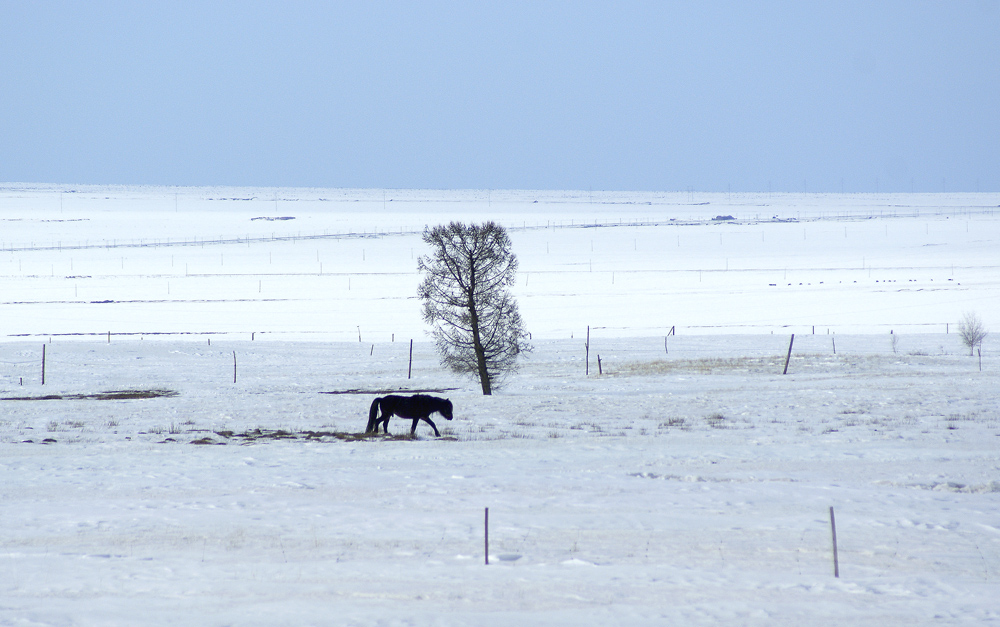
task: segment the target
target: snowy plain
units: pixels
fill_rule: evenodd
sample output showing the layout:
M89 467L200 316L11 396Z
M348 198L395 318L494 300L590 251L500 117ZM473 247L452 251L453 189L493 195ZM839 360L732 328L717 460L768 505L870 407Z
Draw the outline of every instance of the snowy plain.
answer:
M994 334L972 358L954 331L963 312L975 311L991 329L1000 329L1000 196L993 194L843 195L143 188L0 185L0 544L0 625L321 625L1000 624L1000 363ZM535 348L494 397L439 365L414 298L423 227L451 220L496 220L508 227L521 264L515 291ZM455 421L435 418L444 438L420 425L417 439L356 439L376 392L437 389L456 403ZM836 511L840 577L833 574L829 507ZM484 565L484 509L490 512L490 565ZM390 431L405 434L409 425L393 419Z

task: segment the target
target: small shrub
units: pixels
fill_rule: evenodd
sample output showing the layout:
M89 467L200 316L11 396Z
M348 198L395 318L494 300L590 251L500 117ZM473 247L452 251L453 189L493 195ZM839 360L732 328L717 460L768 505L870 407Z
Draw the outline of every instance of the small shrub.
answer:
M683 428L687 427L685 418L670 418L665 421L659 423L658 428Z
M988 333L981 320L974 312L966 312L959 323L958 330L964 345L970 349L970 356L972 356L976 347L981 347L983 340L987 337Z
M705 418L706 422L713 428L719 429L723 429L727 428L725 421L725 416L720 413L713 413Z

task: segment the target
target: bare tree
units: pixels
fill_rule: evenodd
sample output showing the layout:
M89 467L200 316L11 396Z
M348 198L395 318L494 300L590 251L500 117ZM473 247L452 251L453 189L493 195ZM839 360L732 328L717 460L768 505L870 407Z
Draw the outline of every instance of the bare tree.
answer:
M471 374L480 381L484 395L490 395L494 384L516 368L517 357L530 349L516 301L507 289L514 283L518 260L511 250L511 243L504 228L492 222L476 225L454 222L424 230L423 239L432 249L431 254L418 258L418 269L425 274L417 293L423 301L423 318L434 327L432 332L443 363L456 372Z
M963 342L970 350L970 356L972 356L977 346L981 347L983 341L989 333L984 326L981 319L974 312L966 312L963 317L958 326L959 334Z

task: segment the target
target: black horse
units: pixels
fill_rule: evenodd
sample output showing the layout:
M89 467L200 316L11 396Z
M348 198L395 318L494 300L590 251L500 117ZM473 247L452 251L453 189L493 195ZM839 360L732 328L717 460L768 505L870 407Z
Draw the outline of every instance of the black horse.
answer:
M371 404L366 433L378 433L379 422L382 424L384 433L388 433L388 427L389 419L394 415L403 418L412 419L411 434L414 434L419 421L423 420L431 426L436 436L440 438L440 433L429 415L434 412L438 412L448 420L453 420L453 406L450 400L427 395L417 394L409 397L394 395L376 398Z

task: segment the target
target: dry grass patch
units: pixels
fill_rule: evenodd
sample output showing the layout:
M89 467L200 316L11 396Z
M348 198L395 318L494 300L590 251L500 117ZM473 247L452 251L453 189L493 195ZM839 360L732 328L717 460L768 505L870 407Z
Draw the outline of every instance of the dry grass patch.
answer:
M693 359L661 359L650 361L636 361L616 363L604 361L604 376L640 376L680 374L694 374L713 375L726 374L749 375L782 375L785 365L785 355L764 355L766 356L712 357ZM909 358L897 355L849 355L821 353L793 353L790 360L788 373L852 373L877 372L889 365L909 364Z
M695 359L669 360L659 360L648 362L626 362L616 365L612 372L607 372L608 368L605 373L612 376L635 376L686 373L705 374L736 373L754 373L769 374L780 373L784 363L783 359L772 357L707 358Z
M419 439L414 435L408 433L397 435L378 433L352 433L336 431L291 431L283 429L268 429L256 428L239 433L229 430L214 431L214 434L223 440L215 440L210 435L191 442L193 444L223 444L227 441L233 441L244 444L266 441L285 440L316 441L322 442L343 441L353 442L358 441L413 441ZM456 438L449 434L443 433L439 440L455 440Z

